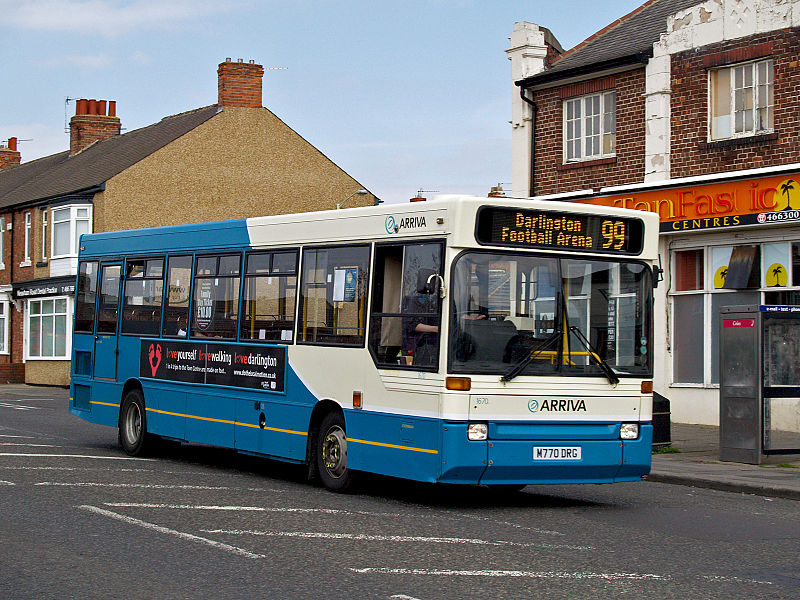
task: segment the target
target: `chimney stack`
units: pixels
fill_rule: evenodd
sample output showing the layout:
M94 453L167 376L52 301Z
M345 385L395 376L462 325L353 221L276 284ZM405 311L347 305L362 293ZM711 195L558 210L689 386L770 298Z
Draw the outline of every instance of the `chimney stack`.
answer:
M10 137L7 142L7 146L0 146L0 171L19 165L21 161L21 154L17 150L17 137Z
M121 121L116 115L115 101L110 101L90 99L77 99L76 104L76 112L70 121L70 155L76 154L95 142L119 135L121 130Z
M223 107L239 107L262 108L262 82L264 70L262 65L256 64L252 60L245 64L242 59L232 63L230 58L226 58L224 62L219 64L218 71L218 106Z

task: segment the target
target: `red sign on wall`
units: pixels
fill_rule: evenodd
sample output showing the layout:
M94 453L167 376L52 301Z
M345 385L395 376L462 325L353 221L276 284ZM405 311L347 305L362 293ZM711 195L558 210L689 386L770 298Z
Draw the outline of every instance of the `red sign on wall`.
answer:
M755 326L755 319L723 319L723 328L751 328Z

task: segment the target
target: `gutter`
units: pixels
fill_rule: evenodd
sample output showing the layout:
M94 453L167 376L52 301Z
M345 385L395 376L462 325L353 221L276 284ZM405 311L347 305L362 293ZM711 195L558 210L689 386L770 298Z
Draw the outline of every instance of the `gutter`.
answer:
M590 75L600 77L603 71L633 66L641 64L646 64L653 55L653 51L651 47L648 50L604 61L562 70L555 71L549 70L516 82L515 85L526 88L563 81L575 77Z

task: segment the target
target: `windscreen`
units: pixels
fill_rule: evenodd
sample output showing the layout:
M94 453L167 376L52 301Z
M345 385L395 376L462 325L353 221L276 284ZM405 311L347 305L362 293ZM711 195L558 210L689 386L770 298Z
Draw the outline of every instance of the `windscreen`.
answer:
M449 352L450 372L507 374L518 368L521 375L599 375L603 373L603 363L621 377L625 375L647 377L652 375L652 272L644 263L636 261L594 260L511 253L467 252L457 258L452 271Z

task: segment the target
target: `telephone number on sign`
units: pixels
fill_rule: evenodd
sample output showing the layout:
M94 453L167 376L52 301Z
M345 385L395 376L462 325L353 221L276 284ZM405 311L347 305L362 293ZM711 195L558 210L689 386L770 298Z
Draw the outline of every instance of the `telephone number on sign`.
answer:
M533 447L533 460L581 460L581 449L580 445L575 447Z
M791 221L800 220L800 211L796 210L787 210L769 213L760 213L757 219L760 223L772 221Z

